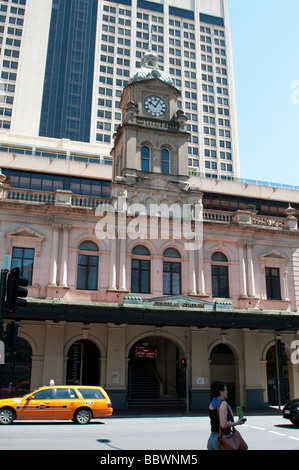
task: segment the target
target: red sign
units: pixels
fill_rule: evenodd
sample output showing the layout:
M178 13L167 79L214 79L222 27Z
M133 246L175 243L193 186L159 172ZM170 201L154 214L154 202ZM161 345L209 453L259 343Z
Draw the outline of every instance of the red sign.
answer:
M135 357L138 358L151 358L156 359L158 358L158 354L157 347L149 346L139 346L141 347L136 346L135 349Z

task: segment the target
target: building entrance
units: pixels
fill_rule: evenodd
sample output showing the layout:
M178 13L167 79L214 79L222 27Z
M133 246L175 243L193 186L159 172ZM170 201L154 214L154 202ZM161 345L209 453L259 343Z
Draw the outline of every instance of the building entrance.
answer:
M99 385L100 369L99 352L97 346L92 342L88 340L79 340L71 345L68 352L67 371L66 384L94 385Z
M173 399L173 405L175 400L182 399L186 397L185 371L181 370L179 365L181 355L178 346L166 338L147 337L133 344L130 350L129 355L128 380L128 388L129 406L135 403L139 400L144 400L148 403L152 400L168 401Z
M227 386L228 390L228 403L235 405L236 403L236 385L235 360L233 351L227 345L223 344L219 344L213 348L210 358L211 362L211 382L216 380L224 382Z
M279 402L278 397L278 393L280 389L280 402L283 406L289 399L289 376L288 371L287 356L285 352L285 347L279 348L277 357L278 361L278 377L277 377L276 354L275 345L268 350L266 358L267 362L267 375L268 397L268 401L269 405L278 405Z
M6 349L5 365L1 365L0 384L0 398L4 398L20 396L30 392L31 367L32 361L31 362L32 352L31 348L28 342L22 338L16 337L14 341L9 341L9 339L5 341L5 351Z

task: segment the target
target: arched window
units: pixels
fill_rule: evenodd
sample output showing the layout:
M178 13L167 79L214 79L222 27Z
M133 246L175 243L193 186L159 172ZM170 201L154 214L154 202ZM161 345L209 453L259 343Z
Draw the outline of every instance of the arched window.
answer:
M150 252L144 245L138 245L133 248L132 253L133 257L131 267L131 292L136 293L150 293L150 260L147 258L150 256Z
M145 146L143 146L141 150L141 170L144 171L149 172L150 170L150 151L149 147Z
M173 261L175 259L181 258L180 252L173 248L169 248L164 251L164 258L167 258L167 261L163 260L163 295L177 295L181 294L181 262Z
M162 174L169 174L170 172L170 154L169 150L163 148L161 154L161 170Z
M78 260L77 279L77 290L97 290L98 278L98 254L88 254L91 253L95 253L99 251L98 247L95 242L89 241L83 241L79 246Z
M228 264L227 266L228 261L227 257L221 252L215 252L212 256L212 296L216 298L229 298L229 283L228 268Z
M216 252L214 253L213 253L212 257L212 261L228 262L226 261L228 261L226 255L221 252Z

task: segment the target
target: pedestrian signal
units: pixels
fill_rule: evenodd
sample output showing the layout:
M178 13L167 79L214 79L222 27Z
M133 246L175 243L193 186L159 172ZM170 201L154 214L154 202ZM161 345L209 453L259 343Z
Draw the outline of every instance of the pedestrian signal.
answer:
M187 360L186 358L182 358L180 361L180 365L182 369L186 369L187 365Z

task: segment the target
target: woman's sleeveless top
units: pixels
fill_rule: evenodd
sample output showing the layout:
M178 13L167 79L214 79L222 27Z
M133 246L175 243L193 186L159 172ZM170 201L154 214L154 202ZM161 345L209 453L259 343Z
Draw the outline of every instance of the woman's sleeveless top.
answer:
M211 427L211 432L218 433L219 431L219 423L218 410L217 406L219 401L218 399L213 399L211 403L213 409L212 411L209 407L209 412ZM226 428L228 429L222 429L223 434L228 434L231 432L231 428ZM229 421L233 421L228 409L228 415L227 420Z

